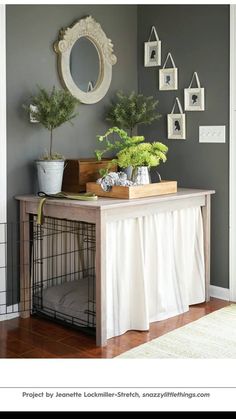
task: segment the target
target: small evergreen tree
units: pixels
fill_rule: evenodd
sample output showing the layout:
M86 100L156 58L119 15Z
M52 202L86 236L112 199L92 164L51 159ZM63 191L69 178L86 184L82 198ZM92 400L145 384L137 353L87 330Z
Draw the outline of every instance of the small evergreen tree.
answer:
M123 129L128 129L131 137L133 133L133 129L138 125L143 124L150 124L154 121L160 118L161 116L156 109L159 102L152 97L146 97L142 94L137 94L134 92L126 96L123 92L118 91L116 95L117 95L117 100L112 105L110 109L107 114L107 120L112 122L116 126Z
M64 90L56 90L55 85L49 94L44 88L38 87L38 94L30 96L30 104L22 105L31 118L43 125L47 129L50 131L50 140L49 151L43 158L46 160L51 160L61 158L63 157L57 153L53 153L53 131L64 123L69 122L79 114L75 112L75 108L80 102L68 92Z

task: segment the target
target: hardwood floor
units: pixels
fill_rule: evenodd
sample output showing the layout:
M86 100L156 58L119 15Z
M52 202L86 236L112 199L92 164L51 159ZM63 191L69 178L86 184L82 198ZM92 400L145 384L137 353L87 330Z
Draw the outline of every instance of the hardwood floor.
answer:
M78 331L70 329L47 320L34 317L27 319L22 319L18 318L11 320L0 322L0 358L112 358L136 346L149 341L195 320L230 304L229 302L211 298L211 302L191 306L189 312L163 321L152 323L148 332L130 331L121 336L110 339L105 347L100 348L96 347L95 338Z

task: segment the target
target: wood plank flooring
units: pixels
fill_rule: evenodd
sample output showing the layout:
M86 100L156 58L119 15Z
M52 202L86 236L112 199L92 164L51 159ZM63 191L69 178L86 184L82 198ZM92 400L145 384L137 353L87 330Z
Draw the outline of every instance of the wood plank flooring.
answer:
M84 333L56 324L51 321L34 317L27 319L22 319L18 318L11 320L0 322L0 358L112 358L134 347L151 340L200 318L214 311L229 305L231 303L221 300L211 298L210 302L191 306L189 312L166 320L152 323L148 332L130 331L121 336L110 339L105 347L100 348L96 347L95 338Z

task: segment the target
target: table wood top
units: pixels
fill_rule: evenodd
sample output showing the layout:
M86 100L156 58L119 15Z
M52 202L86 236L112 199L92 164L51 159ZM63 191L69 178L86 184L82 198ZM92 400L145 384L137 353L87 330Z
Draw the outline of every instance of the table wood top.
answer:
M48 198L46 204L49 205L55 205L64 206L92 208L97 209L108 209L113 208L126 207L131 205L136 206L142 205L162 202L167 201L171 201L190 198L192 197L210 195L216 192L213 190L192 189L184 188L178 188L177 193L143 198L133 199L123 199L109 198L99 197L97 201L84 201L65 199L58 199ZM35 195L19 195L14 198L20 201L35 203L42 199Z

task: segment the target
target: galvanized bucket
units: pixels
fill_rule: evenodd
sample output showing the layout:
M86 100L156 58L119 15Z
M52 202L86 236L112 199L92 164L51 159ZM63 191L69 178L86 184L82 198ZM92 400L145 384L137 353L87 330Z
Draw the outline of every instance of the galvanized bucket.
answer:
M43 161L36 161L37 172L38 176L38 183L39 191L43 191L47 194L55 194L61 192L63 176L64 166L65 161L61 160L57 160L47 161L41 160Z
M150 184L151 183L150 172L149 167L145 166L139 166L141 167L137 167L133 168L132 175L131 179L135 184L140 185Z

